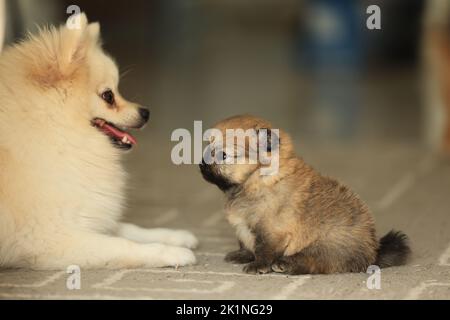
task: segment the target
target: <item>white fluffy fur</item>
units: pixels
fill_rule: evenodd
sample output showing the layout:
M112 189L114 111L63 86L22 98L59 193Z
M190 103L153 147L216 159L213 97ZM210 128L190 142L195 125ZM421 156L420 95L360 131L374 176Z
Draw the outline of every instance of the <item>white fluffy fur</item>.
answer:
M91 125L91 119L98 117L121 126L132 126L139 117L138 106L123 99L117 91L119 77L116 65L102 50L99 43L99 24L87 24L86 16L81 15L81 28L72 31L65 27L45 29L12 48L7 48L0 59L0 267L24 267L38 269L61 269L74 264L86 268L110 268L155 267L185 265L195 263L195 258L191 250L177 246L192 248L198 244L195 238L190 232L162 229L143 229L133 225L120 223L124 202L125 174L120 162L122 152L113 146L107 137ZM115 92L118 109L109 108L99 96L108 87Z

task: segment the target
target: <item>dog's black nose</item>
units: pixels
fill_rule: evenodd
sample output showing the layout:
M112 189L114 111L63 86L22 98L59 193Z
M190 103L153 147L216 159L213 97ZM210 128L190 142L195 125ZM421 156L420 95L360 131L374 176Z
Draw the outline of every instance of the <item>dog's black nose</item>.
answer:
M150 116L150 111L148 109L144 108L139 108L139 113L142 118L146 123L149 120Z

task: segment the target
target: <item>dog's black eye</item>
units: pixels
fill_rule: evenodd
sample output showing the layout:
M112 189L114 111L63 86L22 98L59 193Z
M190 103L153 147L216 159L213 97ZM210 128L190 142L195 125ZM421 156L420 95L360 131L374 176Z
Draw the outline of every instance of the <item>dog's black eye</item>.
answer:
M101 96L104 101L110 105L113 105L115 103L114 94L111 90L107 90L103 92Z
M224 152L222 152L222 159L225 160L227 159L227 154Z

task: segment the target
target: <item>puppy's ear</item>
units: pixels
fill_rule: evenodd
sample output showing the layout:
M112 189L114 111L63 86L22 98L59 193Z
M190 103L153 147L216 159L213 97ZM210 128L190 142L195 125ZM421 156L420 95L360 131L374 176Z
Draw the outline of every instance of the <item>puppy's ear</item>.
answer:
M280 141L279 136L275 131L278 131L267 128L258 128L260 129L256 129L257 134L259 143L259 146L263 148L266 152L272 152L272 150L275 150L279 148Z

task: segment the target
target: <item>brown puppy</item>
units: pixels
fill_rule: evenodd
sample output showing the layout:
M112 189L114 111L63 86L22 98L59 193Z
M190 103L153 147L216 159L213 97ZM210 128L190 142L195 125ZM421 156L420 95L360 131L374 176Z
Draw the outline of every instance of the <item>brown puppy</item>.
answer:
M207 164L204 160L200 167L203 176L207 181L217 185L225 194L227 199L225 209L228 220L235 229L241 248L226 255L226 261L237 263L248 263L243 270L248 273L265 273L273 271L293 274L359 272L366 272L368 266L375 264L381 267L385 267L404 264L410 252L405 235L399 232L390 232L378 242L376 237L374 223L368 208L354 192L334 179L322 176L300 158L295 155L290 137L285 132L273 129L269 122L252 116L236 116L217 123L215 127L223 133L221 146L214 145L216 141L212 140L212 155L219 159L218 163ZM256 163L237 164L230 163L229 158L249 158L251 145L248 140L225 139L226 129L241 129L255 132L266 131L267 135L258 135L267 140L262 144L272 159L276 158L279 164L277 172L271 175L261 174L261 169L267 168L268 164ZM234 148L236 154L227 154Z

